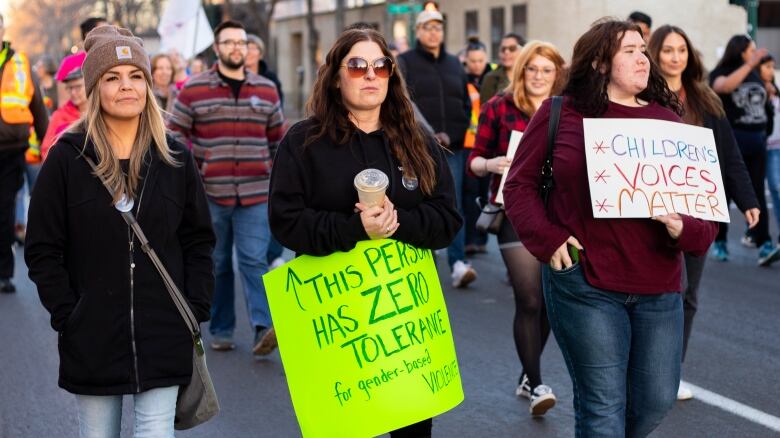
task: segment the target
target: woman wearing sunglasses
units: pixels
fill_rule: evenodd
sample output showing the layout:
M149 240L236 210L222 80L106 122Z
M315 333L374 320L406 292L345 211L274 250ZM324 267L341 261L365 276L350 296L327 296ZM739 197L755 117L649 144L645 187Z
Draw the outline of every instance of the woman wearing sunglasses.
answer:
M564 59L553 45L545 42L534 41L527 44L519 54L513 67L512 81L507 88L484 104L481 111L475 146L470 155L467 169L476 176L492 175L491 190L491 203L495 201L502 174L511 163L506 156L509 141L512 131L524 132L529 121L545 99L561 91L564 81L563 69ZM516 306L513 327L515 346L523 369L515 394L531 400L529 410L532 415L542 415L555 404L556 399L550 387L541 383L540 358L550 331L541 290L541 265L519 240L509 221L503 221L497 237L501 253L508 271L514 294Z
M386 42L378 32L368 29L352 29L341 34L319 69L313 92L307 104L308 118L291 127L278 149L271 179L269 206L269 221L273 235L286 247L300 254L323 256L339 251L350 251L361 240L390 238L423 248L436 249L448 247L463 223L456 208L453 179L442 151L433 137L426 135L415 120L402 76L398 74ZM353 183L356 174L368 168L376 168L387 174L390 180L384 205L371 207L359 203ZM432 420L428 420L391 433L392 436L430 436Z
M485 102L506 88L510 83L512 76L512 69L518 56L520 51L525 44L525 39L520 35L513 33L508 33L502 39L499 48L499 57L500 65L485 76L480 87L480 101Z

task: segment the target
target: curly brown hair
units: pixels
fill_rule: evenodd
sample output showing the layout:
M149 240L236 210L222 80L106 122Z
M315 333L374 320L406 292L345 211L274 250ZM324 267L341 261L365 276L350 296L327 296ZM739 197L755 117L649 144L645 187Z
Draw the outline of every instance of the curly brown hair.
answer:
M342 33L328 53L324 64L319 68L312 94L307 103L307 115L313 119L315 123L307 134L306 146L325 136L337 144L347 144L357 129L349 118L349 112L342 99L341 91L336 86L342 61L356 43L367 41L376 43L384 55L391 57L395 67L395 60L388 48L386 41L380 33L372 29L351 29ZM436 172L433 159L429 151L426 137L416 120L403 76L395 69L389 78L387 95L380 108L380 123L390 141L392 152L402 165L405 177L417 177L421 189L425 195L432 195L436 182Z
M569 73L568 81L562 93L572 98L574 108L585 116L592 117L599 116L606 112L609 102L607 91L613 58L619 49L623 38L626 32L633 31L643 35L638 25L626 21L607 19L597 21L589 30L578 39L573 50L573 57ZM672 110L681 116L682 108L676 96L668 87L655 62L648 57L650 69L647 87L635 97L649 102L653 101Z

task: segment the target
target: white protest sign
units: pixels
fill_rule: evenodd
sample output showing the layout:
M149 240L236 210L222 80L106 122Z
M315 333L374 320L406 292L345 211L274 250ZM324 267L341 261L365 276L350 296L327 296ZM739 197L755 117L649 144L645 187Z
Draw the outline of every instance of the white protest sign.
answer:
M510 163L513 159L519 144L522 137L522 132L514 130L511 133L508 146L508 150L506 156ZM503 191L509 170L509 167L505 168L501 178L496 199L497 204L503 205Z
M594 218L646 218L665 214L678 213L719 222L729 222L728 210L714 137L710 129L679 123L647 119L587 119L583 120L588 177Z

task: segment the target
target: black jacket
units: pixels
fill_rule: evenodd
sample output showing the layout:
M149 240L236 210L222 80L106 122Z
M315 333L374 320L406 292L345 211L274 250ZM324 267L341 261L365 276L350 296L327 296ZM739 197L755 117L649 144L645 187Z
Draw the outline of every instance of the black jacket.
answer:
M111 203L111 196L76 149L84 145L85 134L67 133L55 144L41 170L31 198L25 254L30 276L37 286L40 299L51 315L51 325L59 334L60 371L59 386L75 394L100 395L139 393L152 388L186 384L191 379L193 347L191 336L152 262L143 252L136 238L132 247L129 242L130 229ZM204 190L192 157L186 147L169 138L169 144L181 166L172 168L161 161L156 152L149 151L147 164L142 169L144 187L134 210L142 229L200 321L208 320L214 282L212 255L215 240ZM85 147L85 154L97 161L92 142ZM131 279L131 255L135 265Z
M276 73L269 68L267 64L264 60L260 60L258 66L258 74L270 80L275 84L279 98L280 102L280 106L284 107L283 106L284 102L284 97L281 83Z
M30 124L7 124L0 117L0 151L6 150L23 149L27 149L30 132ZM47 130L49 117L41 95L41 91L34 73L31 73L31 78L29 78L33 83L34 94L30 102L29 107L34 119L33 126L38 139L42 140ZM8 66L8 62L15 53L10 47L9 42L3 42L0 50L7 47L8 49L6 60L0 67L0 80L1 82L4 69Z
M727 198L733 200L742 212L752 208L759 208L759 204L740 151L735 140L731 126L727 118L718 118L706 113L704 119L704 127L712 129L720 164L721 172Z
M403 185L399 161L392 155L384 130L368 134L358 130L347 145L338 145L323 137L304 147L307 131L315 124L310 118L294 125L288 132L278 149L271 177L269 205L269 220L272 233L280 243L298 253L319 256L352 249L360 241L368 239L359 215L353 211L358 198L353 183L355 175L366 168L380 169L391 178L387 194L397 210L399 227L392 238L418 247L434 249L448 247L462 225L462 220L456 208L453 178L441 149L433 139L429 137L429 148L436 167L437 181L433 195L425 198L419 187L408 188Z
M465 133L469 126L471 111L471 103L467 89L468 78L458 58L453 55L446 53L444 46L441 47L440 56L436 58L422 47L418 41L416 48L403 53L398 58L398 63L406 81L410 96L435 132L445 132L450 138L450 149L459 149L463 147Z

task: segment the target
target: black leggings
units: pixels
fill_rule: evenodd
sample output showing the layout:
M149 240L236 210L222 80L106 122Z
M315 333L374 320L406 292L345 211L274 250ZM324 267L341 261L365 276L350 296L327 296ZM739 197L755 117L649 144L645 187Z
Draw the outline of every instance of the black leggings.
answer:
M514 292L515 304L515 312L513 330L516 349L523 368L523 373L527 375L531 389L542 384L540 360L542 352L550 333L550 327L546 312L542 291L541 274L541 264L522 244L511 229L511 224L505 219L498 239L502 257L508 270L511 284Z

